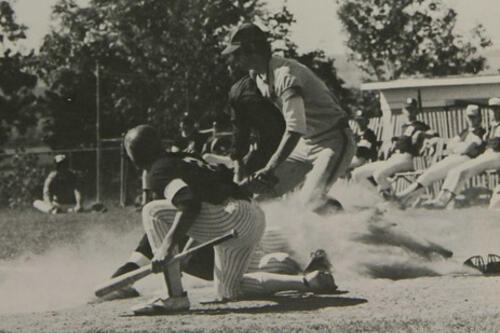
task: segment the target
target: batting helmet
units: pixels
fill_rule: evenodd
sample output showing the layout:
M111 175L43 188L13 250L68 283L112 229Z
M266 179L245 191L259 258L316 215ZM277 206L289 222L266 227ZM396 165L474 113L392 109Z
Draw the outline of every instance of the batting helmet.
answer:
M128 131L124 138L124 146L129 157L138 168L145 169L150 166L162 151L160 138L154 128L148 125L140 125Z

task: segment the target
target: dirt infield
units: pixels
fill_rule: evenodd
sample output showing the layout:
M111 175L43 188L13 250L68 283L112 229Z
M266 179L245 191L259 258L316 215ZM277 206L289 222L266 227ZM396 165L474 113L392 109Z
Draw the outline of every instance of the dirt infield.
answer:
M93 305L84 305L64 310L33 313L5 315L0 315L0 328L7 332L279 332L450 332L498 332L500 328L500 303L497 298L500 292L500 278L472 277L436 277L394 281L387 280L355 281L344 281L341 286L349 290L348 294L329 296L313 296L302 298L283 296L261 301L247 301L217 305L201 305L199 301L210 297L211 290L207 287L191 290L192 308L189 312L175 315L156 317L130 317L130 307L148 299L152 294L130 300L122 300Z
M486 277L462 265L463 261L473 255L500 254L500 213L478 207L453 211L390 210L382 214L372 209L347 208L346 212L325 220L294 209L293 205L274 204L264 207L270 226L283 228L299 262L304 265L310 251L323 247L333 263L336 282L345 294L301 297L292 293L261 300L245 301L222 304L204 304L200 303L215 296L210 283L185 276L185 285L191 300L191 310L185 313L154 317L132 317L130 308L166 292L160 275L151 276L136 284L142 296L138 298L91 304L93 288L107 278L127 258L142 234L138 212L112 207L106 215L96 213L67 216L48 217L32 212L0 212L0 229L2 233L0 250L0 332L331 332L500 332L500 276ZM360 192L344 192L352 198L339 196L342 202L367 202ZM454 253L448 259L446 249Z

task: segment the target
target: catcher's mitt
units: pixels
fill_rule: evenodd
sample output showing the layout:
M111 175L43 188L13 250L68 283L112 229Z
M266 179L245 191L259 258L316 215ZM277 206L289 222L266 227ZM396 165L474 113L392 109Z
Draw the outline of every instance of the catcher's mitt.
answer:
M274 186L278 183L278 179L272 175L266 175L260 174L256 176L251 175L240 184L243 186L249 191L255 194L268 194L274 192Z

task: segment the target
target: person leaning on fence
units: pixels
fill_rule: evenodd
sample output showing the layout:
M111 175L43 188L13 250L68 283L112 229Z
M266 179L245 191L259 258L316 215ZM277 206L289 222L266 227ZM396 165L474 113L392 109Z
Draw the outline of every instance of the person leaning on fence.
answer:
M405 103L403 109L403 115L408 119L402 126L402 134L398 137L393 138L393 146L390 151L391 155L387 160L369 163L355 169L352 173L352 178L357 182L366 184L370 187L375 186L384 199L388 199L392 197L391 192L391 181L389 177L399 172L409 171L413 170L413 157L419 156L422 145L425 139L436 135L435 132L431 131L428 125L415 119L418 113L417 101L413 98L408 98Z
M467 124L467 128L465 129L455 137L446 141L446 148L447 156L440 161L432 165L426 170L406 189L396 194L394 198L404 205L417 195L421 194L424 190L434 182L445 178L450 169L469 161L475 158L483 152L485 147L484 138L486 131L481 125L481 113L478 105L468 105L465 111ZM426 141L425 146L435 146L440 138L432 138Z
M76 174L69 169L69 164L66 155L60 154L54 157L55 166L55 170L49 173L44 183L43 192L43 200L37 200L32 204L35 208L45 213L55 214L65 212L80 212L83 210L82 205L82 197Z
M374 132L368 127L369 119L362 110L358 110L355 114L354 119L357 123L358 127L354 134L357 145L356 153L351 163L350 170L354 169L371 161L375 161L377 158L377 138Z
M500 98L495 97L489 100L490 114L492 121L486 137L487 140L486 151L474 159L461 164L455 167L449 171L439 194L435 200L431 200L423 204L424 207L431 208L442 209L447 207L454 208L454 199L464 186L467 180L485 171L492 169L500 169Z

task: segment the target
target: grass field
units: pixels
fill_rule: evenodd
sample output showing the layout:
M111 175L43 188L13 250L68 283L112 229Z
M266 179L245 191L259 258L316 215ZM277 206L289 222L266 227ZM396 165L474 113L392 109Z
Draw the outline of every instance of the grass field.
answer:
M60 245L72 244L76 246L82 241L82 236L91 229L99 227L107 231L120 233L127 232L140 225L140 214L131 208L127 209L112 206L108 213L96 213L70 214L50 215L42 214L31 208L24 210L0 210L0 260L12 260L22 256L33 254L41 254Z

